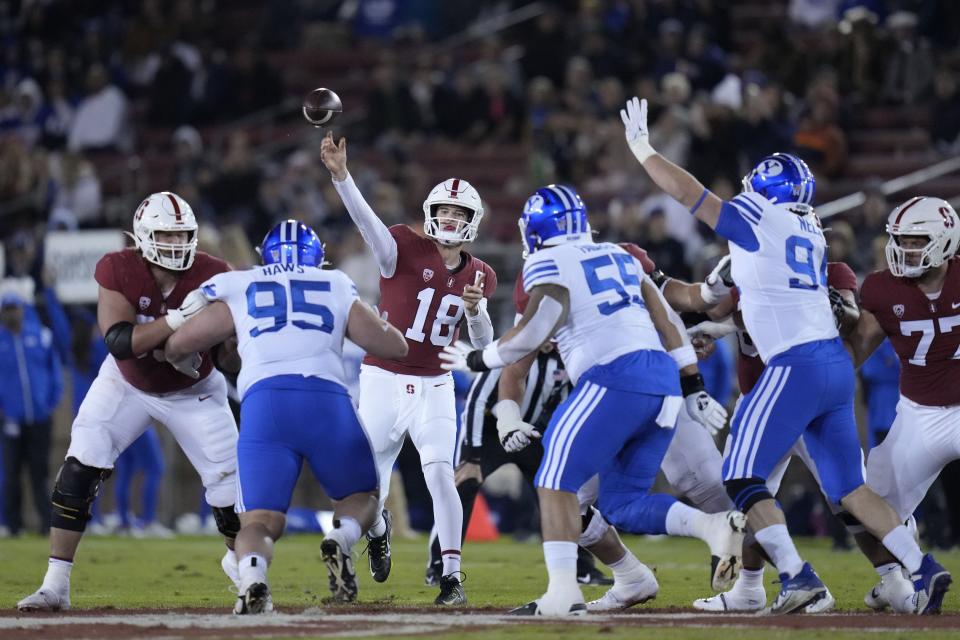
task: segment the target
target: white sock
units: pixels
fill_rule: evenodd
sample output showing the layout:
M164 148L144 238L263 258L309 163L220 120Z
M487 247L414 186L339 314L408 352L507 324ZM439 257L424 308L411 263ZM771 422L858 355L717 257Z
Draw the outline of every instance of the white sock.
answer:
M882 579L888 575L895 572L900 574L901 564L894 562L892 563L888 563L881 565L875 567L876 572Z
M368 537L382 537L386 532L386 522L382 515L382 508L377 517L376 521L372 524L367 533Z
M701 511L690 507L677 501L669 508L666 518L666 530L668 535L691 537L705 540L709 527L709 516Z
M352 548L359 540L362 534L359 524L356 520L350 517L339 518L339 527L335 528L325 536L333 539L337 542L344 554L349 555Z
M43 587L57 592L69 591L70 580L70 576L74 562L51 557L48 561L48 567L42 585Z
M763 589L763 582L764 568L756 570L741 569L739 577L734 586L734 590L745 589Z
M257 554L248 554L239 560L240 586L241 594L253 584L260 582L266 583L268 562L265 557Z
M576 573L577 547L576 542L560 541L544 541L543 545L544 557L548 572L549 580L547 592L556 591L565 591L569 589L579 589Z
M608 565L612 572L616 584L627 584L633 582L638 581L642 575L642 571L643 565L629 550L625 549L625 554L621 559Z
M779 572L792 578L802 570L803 562L788 532L786 525L779 524L769 526L755 533L755 537L770 557Z
M909 530L905 526L900 525L887 534L881 541L884 545L908 570L912 574L916 573L919 569L922 562L923 554Z
M448 463L433 462L423 466L424 477L432 499L436 526L443 562L443 576L460 571L461 557L463 513L462 504L455 485L453 466Z

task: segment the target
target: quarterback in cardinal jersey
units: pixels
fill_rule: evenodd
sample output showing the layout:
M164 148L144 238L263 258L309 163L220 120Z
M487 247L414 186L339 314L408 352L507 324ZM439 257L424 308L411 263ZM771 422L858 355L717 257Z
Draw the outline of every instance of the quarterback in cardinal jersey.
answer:
M441 368L438 353L457 340L461 323L465 318L471 342L479 348L493 341L493 327L485 303L495 290L498 278L487 264L463 250L463 244L474 241L484 211L479 194L468 182L454 177L434 186L424 203L424 238L405 225L385 226L367 204L346 168L346 140L335 143L330 133L322 142L322 158L350 215L376 258L382 275L380 309L390 323L404 333L410 349L406 358L397 361L368 356L361 367L359 412L373 443L380 479L381 510L387 495L392 468L408 433L419 453L426 483L431 495L443 561L440 593L434 603L444 606L467 602L459 578L461 547L462 506L455 486L453 464L457 437L454 386L451 374ZM390 570L389 512L384 511L368 532L370 569L375 581L386 581Z
M143 200L134 215L133 232L136 247L105 255L96 265L95 278L99 285L98 322L110 353L84 399L73 424L69 448L52 493L51 550L47 574L40 589L17 604L21 611L69 609L69 576L76 550L90 516L90 509L103 480L108 477L118 456L154 422L165 424L199 474L219 528L230 548L222 563L231 580L236 577L236 558L231 548L240 524L235 509L237 426L227 403L226 379L214 370L210 353L193 354L182 362L170 363L163 356L164 341L188 318L207 304L198 287L207 279L230 268L225 262L196 250L198 226L190 205L176 194L160 191Z

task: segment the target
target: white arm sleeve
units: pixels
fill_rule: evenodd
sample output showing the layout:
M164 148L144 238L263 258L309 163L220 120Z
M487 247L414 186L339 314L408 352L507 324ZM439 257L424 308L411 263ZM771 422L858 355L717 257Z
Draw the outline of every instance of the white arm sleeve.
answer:
M494 332L491 319L487 310L487 298L482 298L478 306L479 308L477 315L472 317L467 317L468 332L472 346L477 349L481 349L493 342Z
M540 347L546 340L550 338L556 325L563 313L563 305L552 297L544 296L541 300L537 311L520 331L505 342L499 340L491 343L483 349L483 361L490 368L502 367L517 361Z
M364 240L370 247L379 266L381 274L386 278L392 277L396 270L398 251L396 240L390 233L388 228L377 216L365 200L356 185L350 173L342 182L333 179L333 185L340 196L351 218L357 226Z

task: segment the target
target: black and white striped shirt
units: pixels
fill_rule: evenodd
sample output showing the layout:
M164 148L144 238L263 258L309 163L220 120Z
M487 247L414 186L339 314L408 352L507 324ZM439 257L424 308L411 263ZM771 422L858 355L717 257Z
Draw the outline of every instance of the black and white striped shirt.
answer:
M571 386L558 353L554 350L549 353L539 353L527 376L525 392L521 405L521 414L524 421L535 425L543 418L549 419L549 415L544 416L544 407L548 402L553 406L547 408L550 412L568 395ZM495 369L481 373L475 378L467 394L467 399L462 416L462 424L465 431L463 444L469 447L480 448L482 444L485 418L492 415L492 408L499 401L498 384L502 369Z

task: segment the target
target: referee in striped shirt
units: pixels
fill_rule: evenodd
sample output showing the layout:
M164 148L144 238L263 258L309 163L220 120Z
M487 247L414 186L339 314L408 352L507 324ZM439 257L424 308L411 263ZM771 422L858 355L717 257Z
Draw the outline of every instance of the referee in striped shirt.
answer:
M499 440L493 408L499 400L498 389L502 373L508 369L495 369L481 373L475 378L468 392L466 404L461 417L461 423L465 431L456 476L457 488L463 507L463 535L465 535L477 494L484 479L505 464L512 463L517 465L531 489L544 452L540 438L533 440L530 445L515 453L506 452ZM552 345L547 344L540 350L527 375L521 410L523 421L533 425L542 436L554 410L568 395L571 385L561 360ZM578 558L578 580L585 584L612 584L613 580L607 577L595 567L593 556L581 547ZM442 572L442 563L439 544L434 531L431 535L430 557L425 580L429 586L437 583Z

